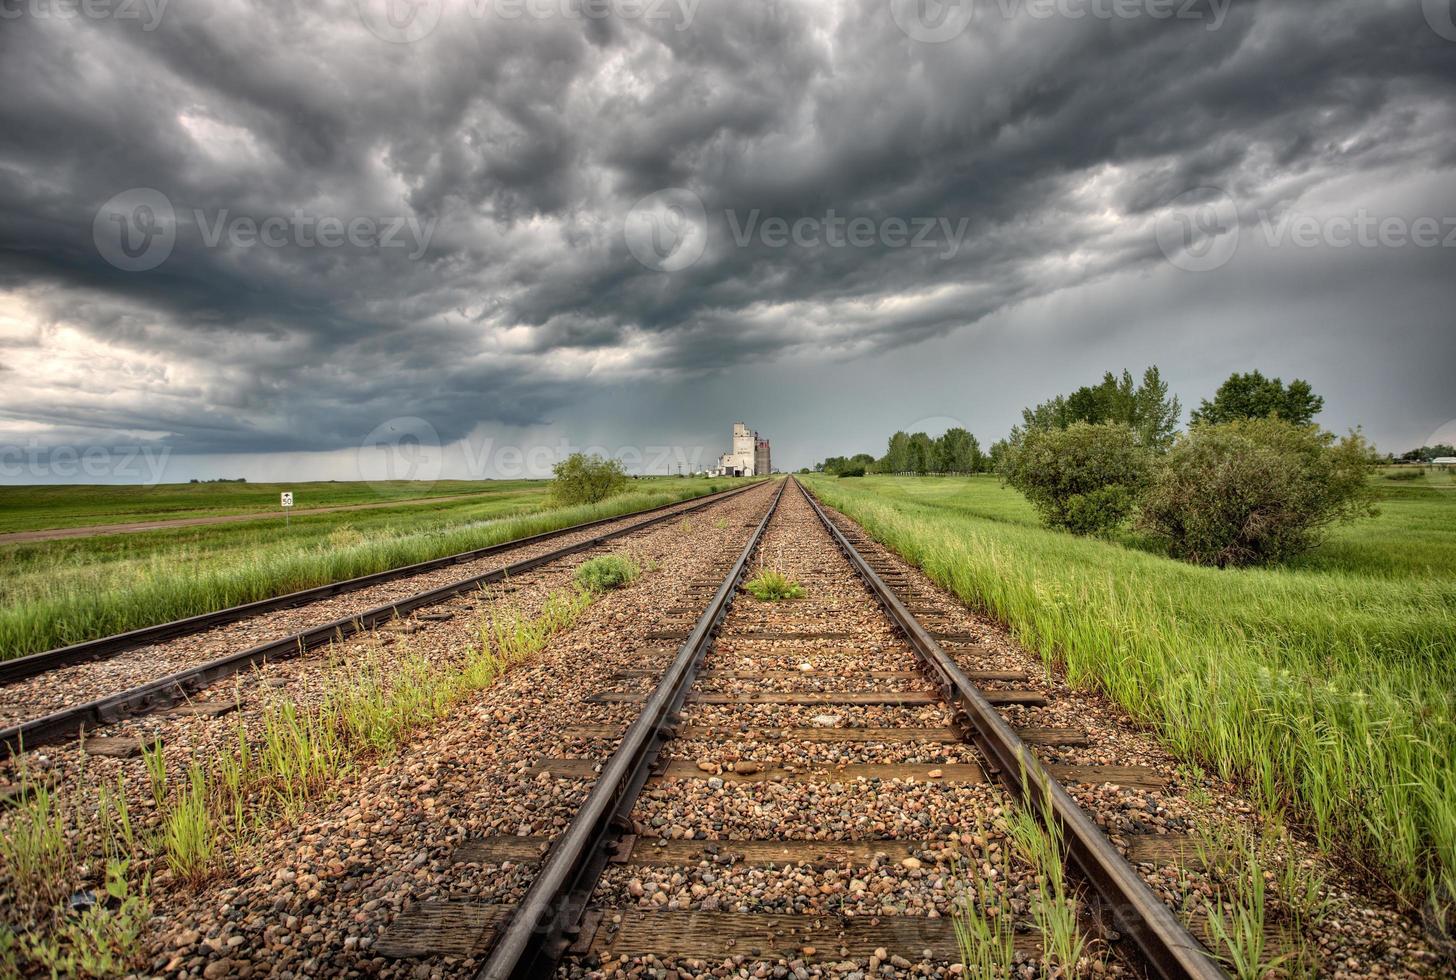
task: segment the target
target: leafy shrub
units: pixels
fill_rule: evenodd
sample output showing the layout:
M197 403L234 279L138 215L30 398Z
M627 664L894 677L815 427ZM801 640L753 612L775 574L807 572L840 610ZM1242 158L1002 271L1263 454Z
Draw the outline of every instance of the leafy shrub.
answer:
M1033 429L1025 433L1019 444L1008 448L1002 471L1007 483L1027 497L1047 525L1081 534L1107 533L1124 523L1132 513L1139 495L1151 477L1150 451L1140 445L1133 429L1125 424L1076 422L1064 429Z
M805 593L803 586L795 582L779 571L764 569L745 583L745 588L756 598L762 601L776 601L801 598Z
M1369 451L1365 439L1356 432L1339 440L1314 426L1299 426L1273 417L1196 426L1180 437L1160 466L1155 483L1144 500L1139 525L1167 542L1171 555L1194 563L1221 567L1262 564L1285 560L1316 545L1329 525L1374 513L1368 481Z
M860 465L846 468L841 470L838 474L839 478L854 477L863 477L867 474L864 466Z
M602 458L594 454L590 456L580 453L574 453L553 467L554 480L551 485L552 494L560 502L568 505L598 502L624 490L627 485L628 478L620 462Z
M594 592L601 592L622 587L629 584L640 575L640 567L628 557L617 555L604 555L587 560L578 567L575 576L577 583L587 590Z

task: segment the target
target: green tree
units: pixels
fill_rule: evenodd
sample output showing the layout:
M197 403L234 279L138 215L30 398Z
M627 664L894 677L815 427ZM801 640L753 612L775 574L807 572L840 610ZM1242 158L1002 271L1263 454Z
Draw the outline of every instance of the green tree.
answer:
M1267 378L1257 370L1247 373L1234 373L1219 387L1212 400L1203 400L1191 419L1192 424L1216 424L1245 419L1277 417L1296 425L1308 425L1323 408L1324 398L1315 394L1308 382L1296 378L1286 387L1280 378Z
M553 467L552 496L563 504L595 503L625 489L629 478L619 461L580 453L573 453Z
M1142 444L1157 451L1166 450L1172 443L1181 418L1182 407L1178 398L1170 395L1168 385L1162 378L1157 365L1151 365L1145 371L1140 386L1134 391L1132 416L1129 422L1137 432Z
M1195 426L1180 438L1158 466L1156 479L1142 504L1139 526L1165 541L1171 555L1194 563L1222 567L1280 562L1317 545L1330 525L1374 513L1369 475L1370 446L1357 431L1340 440L1312 425L1297 425L1274 416Z
M989 472L1003 474L1011 451L1011 443L1007 438L993 442L988 452L987 463Z
M880 472L889 473L902 473L910 471L910 436L900 430L890 437L885 455L881 460L878 468Z
M1122 525L1131 515L1151 473L1151 455L1130 426L1118 422L1094 424L1078 421L1063 429L1037 429L1026 433L1020 445L1008 448L1001 472L1008 483L1026 496L1048 526L1083 534L1106 533Z
M910 436L908 446L908 456L909 470L918 475L925 475L933 469L935 462L935 450L934 443L925 432L917 432Z
M1142 445L1161 451L1170 444L1182 413L1182 407L1176 396L1171 396L1157 366L1153 365L1145 370L1141 383L1136 383L1130 371L1124 370L1120 376L1107 371L1099 384L1079 388L1067 396L1057 396L1032 408L1023 409L1023 423L1012 430L1010 441L1016 445L1027 432L1039 429L1064 429L1077 422L1092 424L1119 423L1131 428Z
M983 456L979 444L974 435L964 428L956 427L947 430L935 443L936 467L937 472L956 473L973 473L980 470Z

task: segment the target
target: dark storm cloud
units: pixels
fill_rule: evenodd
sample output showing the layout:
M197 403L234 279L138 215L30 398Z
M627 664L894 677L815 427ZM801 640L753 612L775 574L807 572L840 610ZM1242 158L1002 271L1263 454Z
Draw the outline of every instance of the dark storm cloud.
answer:
M550 421L589 394L616 385L671 384L794 355L854 359L943 337L1028 301L1163 265L1151 219L1186 190L1212 185L1236 199L1242 219L1332 186L1378 188L1391 173L1441 172L1456 164L1456 49L1407 2L1194 3L1195 18L1001 15L1015 0L981 0L970 28L949 43L916 42L897 26L890 2L669 2L663 18L639 16L501 16L482 0L446 0L438 27L414 43L389 43L365 26L375 4L170 0L151 31L135 20L55 16L42 0L0 0L0 132L0 302L12 305L0 349L28 370L0 396L0 419L46 426L58 440L112 429L193 453L346 448L392 416L426 417L448 442L485 422L521 426ZM622 229L634 201L665 188L686 188L703 201L708 229L702 258L674 272L653 271L634 259ZM177 213L176 245L156 269L123 272L99 253L92 222L107 200L134 187L159 190ZM228 221L303 218L407 223L402 248L368 242L321 248L290 227L278 247L207 242ZM746 224L829 217L869 221L876 239L862 246L775 246L757 232L736 243ZM936 222L933 248L906 247L877 231L890 222ZM1449 254L1423 260L1436 278L1450 270Z

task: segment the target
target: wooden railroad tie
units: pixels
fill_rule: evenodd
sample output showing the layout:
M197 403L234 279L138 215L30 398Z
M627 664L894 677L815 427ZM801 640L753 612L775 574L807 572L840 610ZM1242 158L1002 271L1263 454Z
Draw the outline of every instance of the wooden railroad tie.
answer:
M958 844L910 840L875 839L850 841L816 840L672 840L633 835L626 838L623 852L612 863L648 867L690 867L706 862L725 865L772 866L808 866L816 869L839 868L869 868L878 856L896 864L915 856L929 866L938 860L957 861L963 858ZM553 838L538 835L522 836L503 834L462 842L450 856L453 863L489 865L540 863L553 842ZM1194 838L1184 834L1139 834L1128 839L1126 850L1130 863L1163 866L1201 867L1204 863Z
M655 784L676 780L720 778L727 784L774 782L847 783L878 781L883 784L898 780L924 783L979 784L989 781L980 765L973 763L937 763L925 764L891 763L810 764L795 766L792 771L766 762L759 764L750 772L705 772L691 759L671 759L658 766L648 783ZM1053 763L1044 766L1055 778L1063 782L1099 784L1108 783L1132 788L1161 789L1166 786L1167 780L1148 767L1132 765L1082 765ZM548 775L555 778L596 779L601 761L587 758L543 758L524 773L531 776Z
M843 918L833 915L644 910L636 907L610 910L620 920L611 930L596 927L602 917L593 915L576 949L604 960L641 955L671 956L683 960L722 961L737 954L771 962L781 959L815 962L868 959L878 948L918 963L927 949L935 962L959 962L960 954L952 919L917 916L867 916ZM372 952L390 958L425 956L480 956L490 948L498 931L508 922L513 906L486 905L463 898L420 903L403 911L376 942ZM1031 952L1041 949L1041 937L1033 931L1017 931L1016 948Z
M703 725L683 724L676 729L676 737L685 740L756 742L867 743L908 743L921 742L954 744L964 741L955 729L947 727L745 727L733 725ZM1023 741L1033 745L1081 747L1091 744L1085 731L1071 728L1029 727L1016 730ZM566 738L619 740L625 731L621 727L584 725L567 728L563 733Z
M698 671L696 677L700 679L739 680L784 680L798 678L812 679L825 676L833 676L832 672L817 669L809 671L787 670L750 671L707 669ZM1021 670L969 670L965 672L971 680L1012 682L1030 680L1029 672ZM926 674L916 671L865 671L858 676L874 679L899 680L923 680ZM662 671L642 670L622 670L610 676L615 680L624 680L640 678L655 678L661 676Z
M706 692L692 692L686 697L686 702L707 705L761 705L765 704L819 706L829 705L920 706L938 704L943 701L935 691L912 691L862 692L764 692L748 694L733 694ZM997 705L1043 706L1048 702L1040 691L988 689L982 692L990 704ZM606 691L591 695L586 700L590 703L637 703L645 700L644 692Z

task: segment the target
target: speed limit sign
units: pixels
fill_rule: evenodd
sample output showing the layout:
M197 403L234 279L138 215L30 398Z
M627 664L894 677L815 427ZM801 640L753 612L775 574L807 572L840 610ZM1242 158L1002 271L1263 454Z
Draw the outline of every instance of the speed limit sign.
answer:
M287 508L294 507L294 498L292 492L281 492L281 506Z

